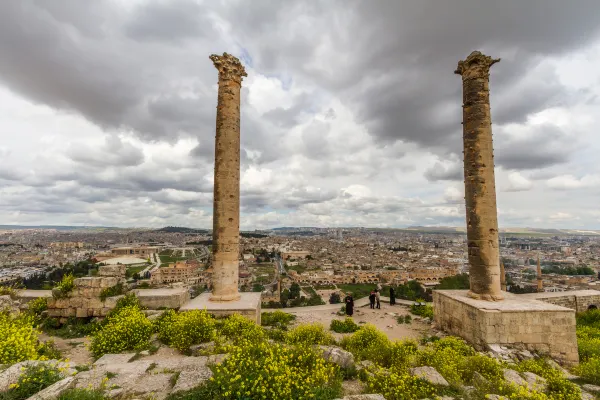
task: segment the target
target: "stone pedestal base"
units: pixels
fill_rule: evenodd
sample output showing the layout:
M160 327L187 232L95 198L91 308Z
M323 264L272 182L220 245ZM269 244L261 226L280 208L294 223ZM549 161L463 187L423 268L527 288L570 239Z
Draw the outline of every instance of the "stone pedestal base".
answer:
M486 350L489 345L495 344L521 348L547 355L565 364L574 365L579 362L576 334L575 310L505 292L505 300L496 302L477 300L468 297L466 290L448 290L446 291L434 291L434 316L437 327L451 334L462 337L480 351Z
M138 289L134 290L135 295L137 296L142 306L154 310L166 308L177 309L179 308L190 300L190 294L186 288L164 288L162 289Z
M217 316L226 316L234 314L239 314L248 318L260 325L261 321L261 293L248 292L240 293L240 299L235 301L223 302L215 302L210 300L211 293L204 293L197 297L181 307L179 311L194 310L200 310L205 309L211 314Z

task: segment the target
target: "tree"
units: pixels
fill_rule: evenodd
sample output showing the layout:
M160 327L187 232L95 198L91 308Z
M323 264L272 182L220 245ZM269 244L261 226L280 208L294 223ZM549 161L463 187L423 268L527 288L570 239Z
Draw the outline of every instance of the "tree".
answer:
M338 292L334 292L330 294L329 303L332 304L336 304L341 303L341 298L339 293Z
M292 283L292 284L289 291L289 298L291 299L295 299L299 298L300 292L301 291L300 286L296 283Z
M454 276L442 278L439 285L436 288L436 290L461 290L470 288L469 278L469 274L460 274Z
M255 292L261 292L265 290L264 286L257 283L253 285L252 291Z

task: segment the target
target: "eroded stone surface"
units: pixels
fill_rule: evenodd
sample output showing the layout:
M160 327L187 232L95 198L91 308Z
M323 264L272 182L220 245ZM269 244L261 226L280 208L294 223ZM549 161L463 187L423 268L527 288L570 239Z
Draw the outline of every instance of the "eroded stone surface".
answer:
M65 391L73 387L75 383L75 377L71 376L66 378L55 383L34 395L27 400L53 400L57 398Z
M348 368L354 365L354 358L353 354L349 352L334 346L318 346L323 352L323 358L328 361L338 365L343 368Z
M489 97L489 68L498 61L475 50L464 61L460 61L455 73L462 76L463 86L463 136L464 158L465 197L467 224L468 254L470 269L470 295L475 298L493 301L502 299L500 278L497 213L491 123Z
M449 384L446 380L435 368L428 366L419 367L410 369L410 373L414 376L429 382L430 383L436 385L445 386L449 386Z
M192 370L186 370L181 372L172 390L172 393L176 393L189 390L200 385L206 381L212 376L212 371L207 368L206 369Z
M225 53L221 56L212 54L210 58L219 72L219 80L215 148L214 193L213 226L213 269L212 282L213 286L211 300L216 301L232 301L241 298L238 291L239 257L239 217L240 195L240 92L242 79L246 74L244 67L236 57Z
M510 369L505 369L503 372L504 379L505 379L507 383L516 385L521 386L527 386L528 384L520 375L518 372Z

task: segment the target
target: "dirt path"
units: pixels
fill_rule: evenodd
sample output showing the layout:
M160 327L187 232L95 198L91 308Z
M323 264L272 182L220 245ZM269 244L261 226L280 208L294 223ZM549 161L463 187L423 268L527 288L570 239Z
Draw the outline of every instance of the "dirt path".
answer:
M89 349L90 341L89 337L69 339L64 339L52 336L52 337L42 333L40 336L40 340L44 342L53 341L56 347L62 354L63 358L69 359L74 365L89 364L93 363L93 359Z
M355 312L353 318L357 324L368 323L375 325L378 329L387 334L390 339L394 340L412 338L417 339L430 332L431 328L430 324L418 321L414 321L408 324L398 324L396 317L410 314L407 308L400 305L392 306L386 303L381 303L381 309L372 310L367 306L359 307L355 307ZM297 316L294 326L303 323L311 323L315 322L322 323L328 330L330 324L333 319L343 320L345 316L339 316L335 313L339 310L339 305L335 305L337 306L335 310L327 309L315 309L312 307L301 307L295 308L293 313ZM334 334L337 338L341 338L343 334ZM312 310L301 310L306 308L312 308ZM286 309L285 312L290 312L291 309Z

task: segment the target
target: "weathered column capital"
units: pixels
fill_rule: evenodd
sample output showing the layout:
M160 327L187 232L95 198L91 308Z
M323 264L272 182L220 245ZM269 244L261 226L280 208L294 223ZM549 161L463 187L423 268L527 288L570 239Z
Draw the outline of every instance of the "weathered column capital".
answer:
M473 51L466 59L458 62L457 68L453 73L463 76L463 79L468 78L472 78L485 77L489 75L490 67L501 60L499 59L493 59L492 57L484 55L478 51Z
M247 76L247 74L244 67L239 60L239 59L229 54L224 52L222 56L214 54L208 57L212 60L219 73L219 80L232 80L236 82L241 85L242 79Z

